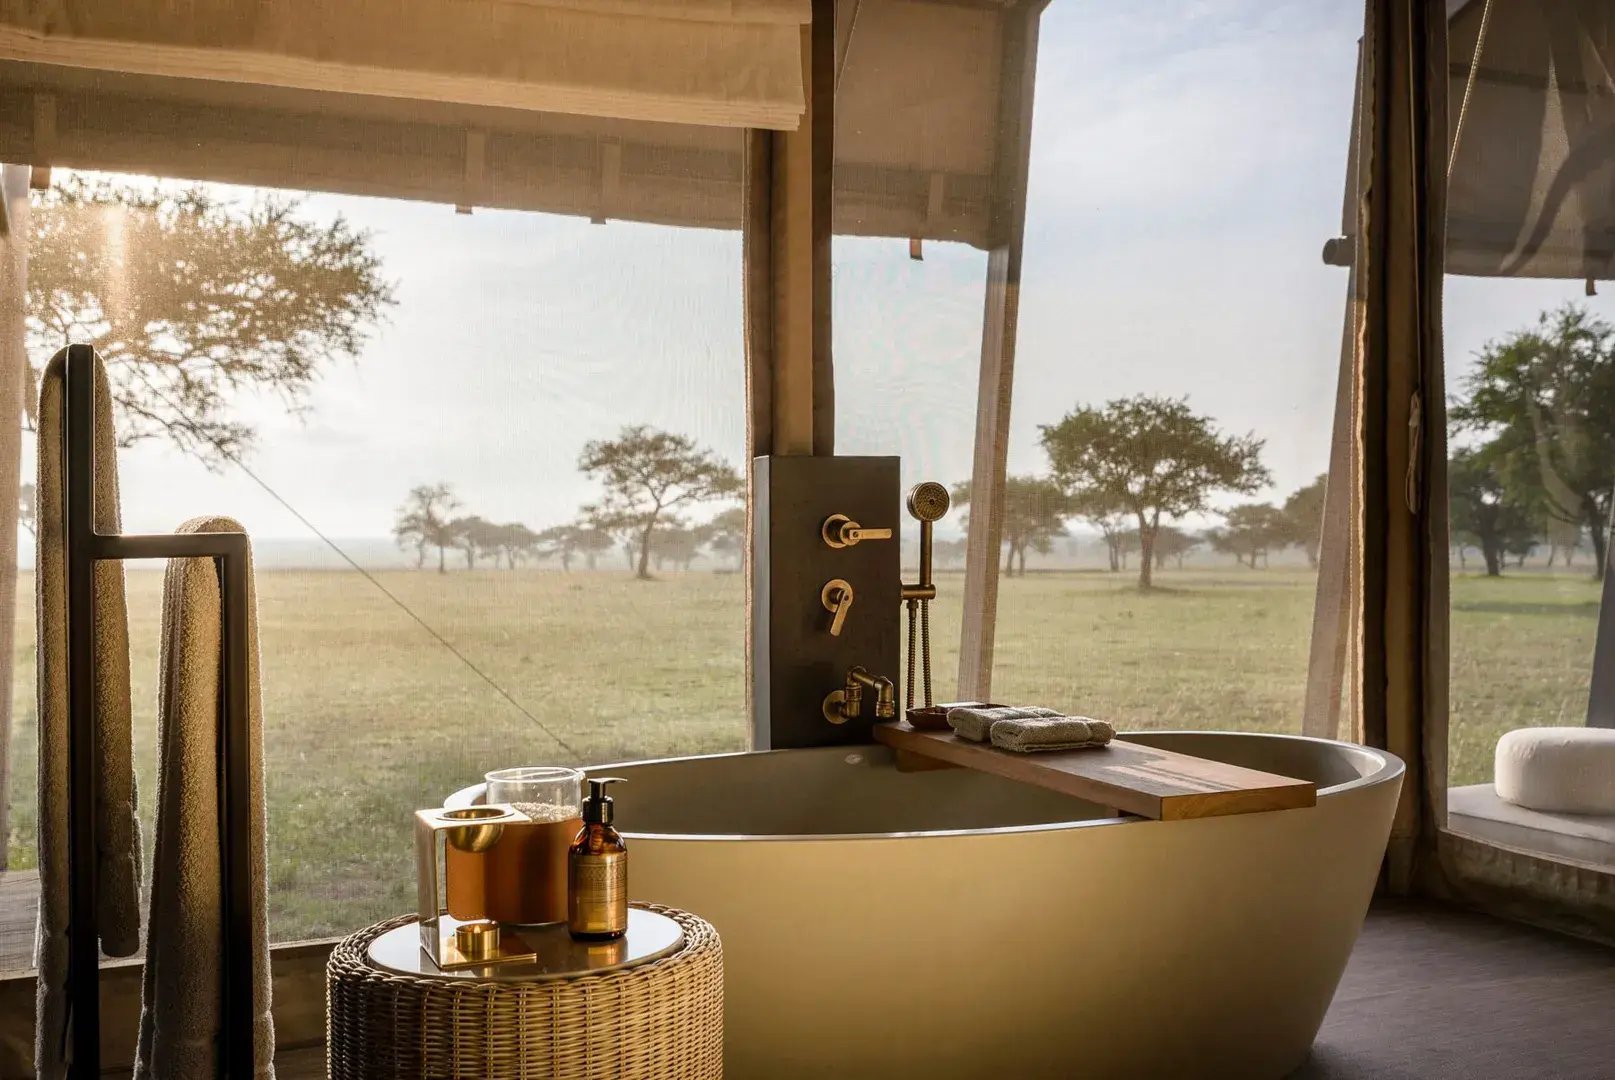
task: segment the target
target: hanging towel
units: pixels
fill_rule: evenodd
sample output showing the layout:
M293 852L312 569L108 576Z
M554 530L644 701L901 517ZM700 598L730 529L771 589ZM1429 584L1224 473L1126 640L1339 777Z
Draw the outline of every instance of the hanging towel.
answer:
M985 706L958 706L948 710L947 720L957 737L977 742L986 742L994 725L1004 720L1040 717L1055 717L1061 715L1055 710L1038 707Z
M223 634L219 577L212 558L170 559L164 581L159 709L157 819L137 1061L136 1080L212 1080L221 1034L221 868L218 820L216 736L220 715L220 653ZM248 570L248 699L252 770L249 795L252 820L251 868L255 1022L251 1034L259 1078L273 1078L267 920L266 828L262 763L262 715L259 683L255 588ZM239 523L224 517L202 517L184 523L180 533L241 532ZM247 1038L249 1033L227 1032L223 1038Z
M1080 717L1057 716L1050 718L1018 718L1001 721L992 726L990 735L992 746L1018 752L1052 751L1105 746L1114 735L1114 728L1107 722Z
M40 1080L60 1080L70 1060L66 989L70 900L68 654L62 455L66 350L51 359L41 383L37 430L37 515L36 564L38 771L40 899L34 957L38 968L35 1061ZM127 956L139 950L140 841L132 758L128 627L122 563L101 561L94 568L95 635L93 643L96 678L91 693L95 716L97 891L97 916L101 950L109 956ZM95 366L94 446L98 467L94 480L95 525L104 532L121 530L115 435L108 382L99 358Z

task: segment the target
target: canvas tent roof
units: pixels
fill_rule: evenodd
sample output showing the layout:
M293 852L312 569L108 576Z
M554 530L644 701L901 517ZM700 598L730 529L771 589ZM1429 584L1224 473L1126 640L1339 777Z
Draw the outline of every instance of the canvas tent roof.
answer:
M547 212L690 226L739 228L742 138L736 128L698 126L233 82L102 70L12 59L0 61L0 160ZM1001 25L1014 0L866 0L839 6L835 231L848 234L954 240L985 247L990 245L992 182L996 168Z
M1447 270L1466 275L1604 279L1615 277L1615 4L1607 0L1460 0L1449 4L1449 128L1454 145L1448 196Z

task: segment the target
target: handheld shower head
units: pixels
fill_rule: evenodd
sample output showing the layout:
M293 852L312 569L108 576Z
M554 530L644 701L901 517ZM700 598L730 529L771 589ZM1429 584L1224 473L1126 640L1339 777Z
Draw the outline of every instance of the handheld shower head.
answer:
M933 480L916 484L910 491L907 498L907 508L912 517L923 523L932 523L943 518L950 506L950 498L946 486Z

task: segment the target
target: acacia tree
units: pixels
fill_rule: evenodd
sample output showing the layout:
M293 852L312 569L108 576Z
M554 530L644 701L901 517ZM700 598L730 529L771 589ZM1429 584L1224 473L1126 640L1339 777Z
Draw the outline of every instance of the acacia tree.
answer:
M1266 503L1250 503L1233 507L1225 512L1225 526L1212 530L1209 536L1212 546L1219 551L1234 554L1238 563L1256 569L1258 557L1266 567L1270 550L1275 546L1281 547L1291 542L1291 525L1283 510Z
M1184 558L1187 554L1202 543L1202 538L1169 525L1164 524L1158 529L1154 545L1154 550L1156 569L1164 569L1167 558L1175 559L1176 568L1182 570Z
M1466 539L1481 549L1487 576L1502 576L1505 554L1529 550L1534 541L1535 527L1531 510L1505 482L1494 446L1462 448L1451 453L1448 466L1449 510L1451 528L1455 536Z
M1183 399L1143 395L1109 401L1103 408L1081 406L1055 424L1041 426L1041 439L1056 479L1078 506L1086 500L1123 508L1136 519L1140 549L1139 586L1151 588L1155 542L1163 517L1175 517L1206 509L1209 497L1218 491L1251 492L1269 482L1269 474L1259 460L1264 441L1252 435L1226 436L1215 430L1211 418L1194 414Z
M1322 534L1327 474L1320 474L1314 481L1298 489L1287 498L1282 509L1287 528L1287 540L1302 547L1312 569L1317 567Z
M583 549L585 536L599 536L603 542L602 546L589 555L589 568L593 570L595 556L599 550L610 549L611 539L576 524L565 524L547 528L538 533L536 539L537 549L543 558L554 557L558 559L564 572L570 572L573 556Z
M238 455L252 443L253 428L230 415L234 390L268 390L297 411L322 368L336 358L355 358L394 297L366 232L351 228L342 217L318 223L301 216L299 201L275 197L240 206L219 200L201 187L139 186L69 177L34 197L27 285L30 354L37 365L68 341L93 343L105 362L122 443L160 435L213 464Z
M716 554L734 556L736 569L740 569L743 563L747 529L746 511L744 507L732 507L716 515L705 527L708 547Z
M236 390L268 390L294 411L304 407L307 390L329 362L358 356L371 331L394 300L368 233L351 228L342 218L317 222L303 215L298 200L271 197L243 206L216 198L200 187L86 181L69 173L47 190L18 193L11 207L26 236L18 274L2 274L24 303L18 340L0 340L0 354L26 353L33 386L45 361L66 343L91 343L105 360L120 440L124 445L149 437L163 437L213 466L240 456L252 443L254 428L230 414ZM7 765L12 699L8 674L0 679L0 869L5 865ZM5 564L2 594L15 591L15 559ZM30 420L37 393L30 387L23 394ZM0 529L14 531L15 523L0 520Z
M611 533L584 522L572 526L571 543L572 549L584 556L586 569L592 571L596 569L599 556L608 551L615 545Z
M1109 571L1115 573L1123 569L1128 548L1128 510L1109 493L1092 490L1082 490L1068 493L1067 501L1073 515L1082 517L1099 532L1106 546Z
M706 539L704 527L691 527L681 524L659 528L654 536L652 555L658 572L669 562L682 571L689 571Z
M479 515L470 515L456 518L449 523L449 529L452 535L452 545L460 549L466 558L467 570L474 570L477 556L493 553L497 564L498 548L492 533L496 526Z
M438 573L446 573L446 550L459 545L458 519L452 516L461 504L447 484L440 483L433 485L421 485L411 489L404 504L398 509L393 531L395 539L400 548L414 547L417 553L417 568L423 567L426 547L436 547L438 552Z
M1542 314L1534 328L1517 331L1484 347L1449 414L1456 428L1488 435L1487 460L1514 505L1531 507L1548 520L1586 529L1592 543L1596 576L1603 576L1608 541L1607 530L1615 472L1615 327L1578 305L1568 304Z
M514 570L522 559L536 554L541 550L540 535L523 523L513 522L489 526L485 538L488 550L494 554L495 568L498 568L500 554L504 557L507 569Z
M1048 554L1055 538L1065 535L1065 519L1069 512L1068 500L1058 485L1048 478L1029 476L1008 476L1004 482L1001 532L1005 553L1004 575L1025 574L1026 553L1029 549L1042 554ZM954 486L951 499L956 506L965 507L971 503L971 483L966 480ZM968 529L969 514L961 518L961 524Z
M614 440L599 440L587 442L579 458L579 469L587 476L601 482L605 490L601 501L584 507L584 520L594 528L621 533L632 539L630 552L638 579L650 579L649 566L656 528L683 526L679 510L696 504L735 497L741 490L741 480L734 468L687 436L662 431L646 425L626 426Z

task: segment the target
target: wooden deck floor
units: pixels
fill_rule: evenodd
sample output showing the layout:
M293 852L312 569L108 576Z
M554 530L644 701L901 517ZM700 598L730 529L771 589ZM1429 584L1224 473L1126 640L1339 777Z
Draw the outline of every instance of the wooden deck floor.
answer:
M1454 909L1421 903L1384 902L1375 904L1310 1059L1290 1080L1563 1080L1570 1077L1615 1076L1607 1017L1615 1010L1615 951ZM0 879L0 945L25 959L34 932L31 875L9 874ZM324 1076L324 1048L315 1046L283 1051L277 1058L277 1074L284 1080Z
M1615 1009L1615 950L1454 909L1422 903L1381 902L1372 910L1309 1061L1288 1080L1563 1080L1615 1076L1615 1039L1609 1035L1608 1018ZM282 1053L276 1060L279 1080L312 1080L325 1075L323 1050L313 1048Z

